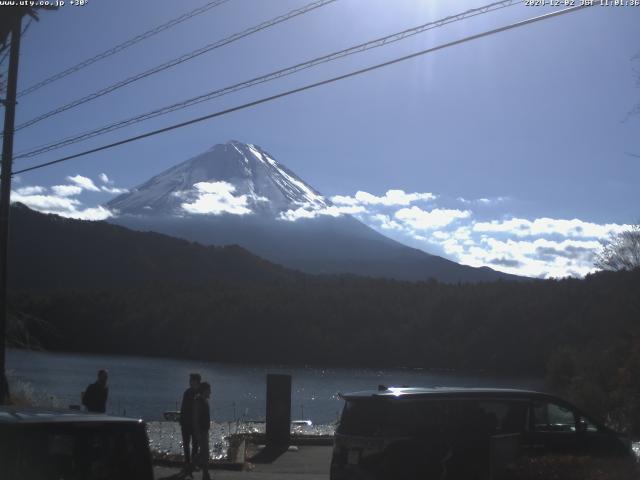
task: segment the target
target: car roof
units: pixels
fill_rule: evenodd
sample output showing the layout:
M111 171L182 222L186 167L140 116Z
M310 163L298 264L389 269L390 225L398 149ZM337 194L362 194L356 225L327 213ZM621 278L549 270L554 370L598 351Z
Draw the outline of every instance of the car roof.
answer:
M458 398L484 396L491 397L530 398L534 397L541 398L557 398L551 395L537 391L520 389L494 388L474 388L452 387L388 387L380 386L378 390L371 390L340 394L341 397L346 400L357 400L375 398L433 398L454 397Z
M141 419L112 416L102 414L88 413L78 411L59 409L51 409L8 406L2 406L0 409L0 425L5 424L28 424L93 423L134 424L143 423Z

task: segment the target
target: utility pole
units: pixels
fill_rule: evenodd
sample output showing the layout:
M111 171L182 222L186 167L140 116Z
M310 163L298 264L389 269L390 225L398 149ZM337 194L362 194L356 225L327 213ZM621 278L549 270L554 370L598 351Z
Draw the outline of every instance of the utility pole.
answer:
M7 93L4 102L5 111L0 186L0 404L6 404L9 400L9 389L6 374L6 333L8 310L7 302L8 246L9 221L13 150L13 143L17 86L18 66L21 30L23 11L16 9L9 13L14 15L9 19L10 24L11 40L8 75L7 82Z

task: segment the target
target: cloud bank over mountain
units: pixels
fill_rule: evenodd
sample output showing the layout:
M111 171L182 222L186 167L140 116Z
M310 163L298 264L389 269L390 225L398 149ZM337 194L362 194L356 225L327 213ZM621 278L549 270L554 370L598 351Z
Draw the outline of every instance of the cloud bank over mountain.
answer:
M108 179L107 175L103 173L100 177L102 185L98 186L92 179L79 174L65 177L67 183L53 185L49 187L43 186L20 186L11 192L11 203L21 203L35 210L45 213L55 214L63 217L94 221L105 220L114 215L110 210L96 203L96 199L91 199L93 206L86 206L86 199L80 200L78 197L85 192L113 194L119 194L126 193L126 189L114 187L112 182ZM20 179L16 183L21 184Z
M595 253L601 249L602 243L613 235L629 229L631 225L610 223L602 224L575 219L541 218L528 219L509 215L509 198L467 200L462 198L455 199L461 204L461 208L447 208L437 205L441 197L431 194L433 199L428 201L417 201L418 205L400 208L389 205L366 205L365 211L357 213L356 217L368 225L397 240L406 242L430 252L442 251L447 258L466 265L475 266L489 266L503 272L542 278L572 276L581 277L596 270L593 263ZM500 219L486 221L482 208L499 206ZM362 202L353 204L363 206Z
M207 217L267 218L285 224L315 219L351 216L388 237L429 253L438 254L461 264L476 267L487 266L502 272L541 278L573 276L579 277L594 271L593 260L604 240L627 229L629 225L591 222L575 218L524 218L516 213L514 198L508 196L471 198L463 197L447 198L435 192L407 192L399 188L390 188L385 192L375 193L362 190L325 197L258 146L232 141L215 147L154 177L144 184L130 190L117 187L106 173L101 173L96 180L80 174L67 176L64 182L49 186L24 184L12 192L12 201L22 203L38 211L85 220L115 219L121 215L161 215L177 217ZM99 204L114 195L120 195L104 206Z

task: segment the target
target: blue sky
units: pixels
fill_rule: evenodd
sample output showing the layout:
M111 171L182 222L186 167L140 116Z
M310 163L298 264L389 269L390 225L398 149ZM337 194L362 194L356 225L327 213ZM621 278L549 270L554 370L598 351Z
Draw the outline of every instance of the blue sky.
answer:
M591 253L608 234L639 220L640 129L640 116L626 117L640 99L638 84L640 7L596 7L461 45L355 78L160 136L19 176L13 188L29 204L29 196L46 196L68 214L85 218L101 217L97 207L122 189L132 188L156 173L229 139L258 144L322 193L360 206L359 218L380 231L419 248L465 263L538 276L581 275L591 270ZM484 4L478 1L380 0L341 0L244 39L16 133L17 152L331 52ZM18 123L146 69L305 4L299 0L233 0L19 100ZM83 7L64 6L57 12L44 12L40 22L32 24L23 41L19 82L22 88L206 2L90 1ZM387 46L224 97L29 160L16 160L16 169L225 108L549 11L520 5L447 26ZM388 190L423 195L410 201ZM59 184L78 188L53 190Z

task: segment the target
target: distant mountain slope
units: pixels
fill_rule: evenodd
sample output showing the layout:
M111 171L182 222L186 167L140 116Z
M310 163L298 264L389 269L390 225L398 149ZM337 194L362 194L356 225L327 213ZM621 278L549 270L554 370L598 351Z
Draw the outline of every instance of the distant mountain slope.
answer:
M169 284L198 285L203 282L261 282L295 278L297 274L262 259L237 246L219 247L205 246L159 234L138 232L103 222L88 222L39 213L19 204L13 204L11 214L10 256L9 261L10 287L14 290L31 289L106 288L123 288L158 283Z
M433 278L445 282L469 282L519 279L524 278L501 273L486 267L478 268L460 265L452 261L405 246L379 234L351 217L305 219L292 223L275 223L258 218L238 218L231 216L191 218L133 217L126 216L115 219L114 223L136 230L153 231L210 245L240 245L255 254L286 267L314 274L329 274L350 273L367 276L392 278L400 280L421 281Z
M129 192L112 200L106 206L118 214L111 222L133 229L159 232L209 245L237 244L262 257L285 266L311 273L347 273L415 281L434 279L447 282L472 282L522 278L495 271L487 267L477 268L460 265L452 261L411 248L382 235L351 216L318 215L293 221L283 219L286 213L304 207L317 210L331 208L331 202L259 147L232 141L215 146L206 152L169 169ZM225 196L206 193L219 188L226 188Z

